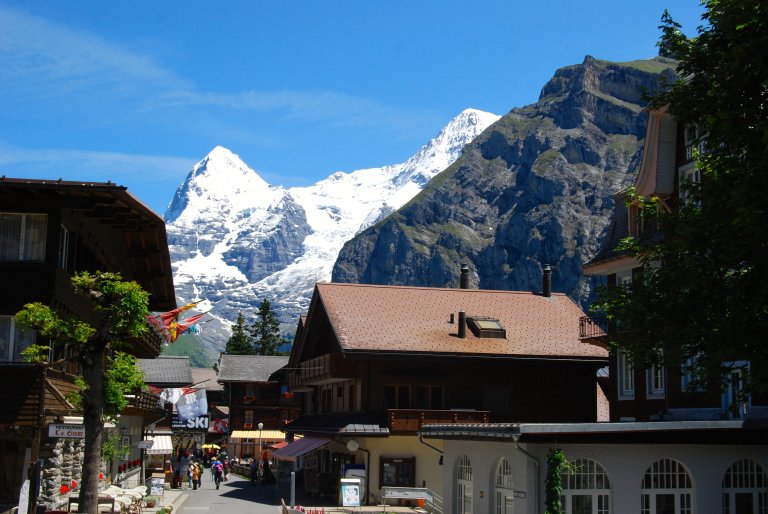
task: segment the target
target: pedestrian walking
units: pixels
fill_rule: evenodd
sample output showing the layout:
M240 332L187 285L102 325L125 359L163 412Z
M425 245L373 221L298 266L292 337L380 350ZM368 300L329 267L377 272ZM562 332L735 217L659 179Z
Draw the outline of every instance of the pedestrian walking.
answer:
M200 462L195 462L190 466L191 472L191 478L193 486L193 490L197 490L200 483L200 473L201 469L199 463Z
M213 458L211 466L211 470L216 488L218 490L222 479L223 471L223 465L221 461L215 458Z

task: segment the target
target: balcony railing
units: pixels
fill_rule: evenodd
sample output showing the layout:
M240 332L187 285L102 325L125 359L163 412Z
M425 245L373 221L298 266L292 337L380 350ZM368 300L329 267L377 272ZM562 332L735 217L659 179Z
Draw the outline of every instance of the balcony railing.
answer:
M488 423L490 418L490 411L466 410L432 410L410 409L388 409L387 414L390 433L415 433L425 424L457 424L480 423Z
M583 341L588 340L607 341L608 336L609 324L608 320L605 316L590 317L587 316L579 318L579 339ZM585 341L589 343L593 341Z
M289 389L294 390L304 387L317 385L321 385L344 381L354 378L356 370L355 366L347 361L339 354L327 354L299 363L299 369L289 375Z
M123 412L125 414L137 415L142 416L161 415L170 411L170 403L164 402L161 404L159 396L146 391L139 391L132 393L125 394L125 398L129 402Z

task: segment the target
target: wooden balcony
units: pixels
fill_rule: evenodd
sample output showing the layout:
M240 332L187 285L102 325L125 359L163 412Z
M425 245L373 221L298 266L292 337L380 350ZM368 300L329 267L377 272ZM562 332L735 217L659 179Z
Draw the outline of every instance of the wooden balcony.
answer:
M387 414L389 429L391 434L414 434L425 424L461 424L488 423L490 418L490 411L466 410L433 410L411 409L388 409Z
M289 390L293 392L299 392L312 386L329 384L348 380L356 377L356 367L347 361L339 354L327 354L299 363L299 369L289 374Z
M166 415L170 414L171 403L165 402L165 407L161 407L159 396L146 391L141 391L131 394L126 394L126 398L129 402L122 414L141 416L147 418L154 417L161 418Z
M604 347L608 342L609 323L607 318L602 316L596 317L590 317L587 316L579 318L579 340L584 343L593 344Z

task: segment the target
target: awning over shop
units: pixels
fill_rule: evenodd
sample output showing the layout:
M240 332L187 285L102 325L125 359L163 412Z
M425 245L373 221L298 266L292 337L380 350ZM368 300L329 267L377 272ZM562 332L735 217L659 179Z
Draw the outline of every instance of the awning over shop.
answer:
M285 433L281 431L277 430L233 430L230 437L232 438L245 439L257 439L261 438L264 442L271 441L281 441L285 439Z
M147 435L144 440L150 441L154 441L152 447L145 452L148 454L154 455L165 454L173 454L173 447L171 437L170 435Z
M284 447L277 450L272 453L272 456L280 460L296 461L298 457L325 446L331 443L332 439L323 438L305 437L301 439L293 442Z

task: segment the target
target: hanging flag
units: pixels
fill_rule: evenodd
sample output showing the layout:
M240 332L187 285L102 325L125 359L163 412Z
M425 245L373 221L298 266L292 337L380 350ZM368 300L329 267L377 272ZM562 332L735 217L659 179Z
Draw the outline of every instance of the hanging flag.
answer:
M167 388L163 389L159 396L159 404L161 408L164 408L165 402L169 402L175 405L179 402L183 395L183 390L180 388Z
M160 328L169 326L172 321L181 313L192 308L196 305L200 303L200 300L183 306L173 310L156 315L151 315L147 317L149 322L155 326Z
M170 342L175 342L181 334L190 329L190 327L197 323L206 313L202 313L185 319L181 321L174 321L169 325L168 330L170 337Z
M206 391L204 388L190 389L185 388L183 394L176 404L176 410L180 419L185 420L204 415L208 413L208 408Z

